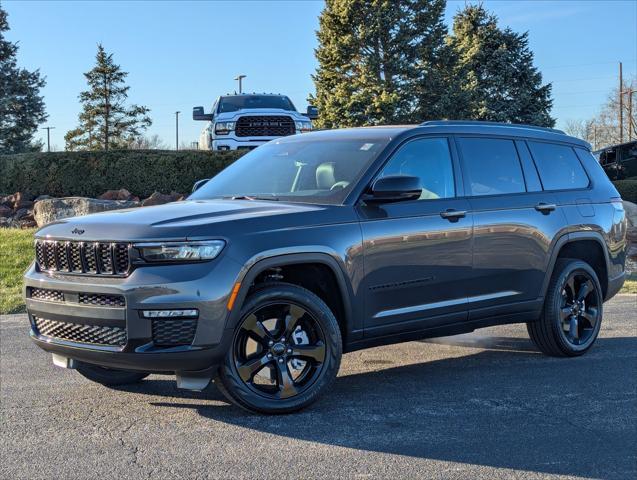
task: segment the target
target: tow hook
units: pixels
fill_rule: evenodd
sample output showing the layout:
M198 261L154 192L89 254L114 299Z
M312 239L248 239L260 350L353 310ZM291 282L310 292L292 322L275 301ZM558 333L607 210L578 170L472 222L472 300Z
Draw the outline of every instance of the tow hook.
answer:
M77 366L77 361L73 359L57 354L53 353L52 358L53 364L58 367L69 369L75 369Z

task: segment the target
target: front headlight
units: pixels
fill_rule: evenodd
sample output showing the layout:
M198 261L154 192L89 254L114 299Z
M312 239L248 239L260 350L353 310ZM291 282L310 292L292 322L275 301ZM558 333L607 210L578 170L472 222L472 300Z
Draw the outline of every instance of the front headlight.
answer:
M211 260L218 256L225 245L225 242L221 240L212 240L214 241L194 242L174 243L140 244L136 245L145 261L152 262L180 262L203 261Z
M306 132L312 130L312 122L310 121L295 121L295 125L296 129L297 130L301 132Z
M219 123L215 123L215 129L214 127L215 134L222 135L226 135L230 132L234 130L236 122L217 122Z

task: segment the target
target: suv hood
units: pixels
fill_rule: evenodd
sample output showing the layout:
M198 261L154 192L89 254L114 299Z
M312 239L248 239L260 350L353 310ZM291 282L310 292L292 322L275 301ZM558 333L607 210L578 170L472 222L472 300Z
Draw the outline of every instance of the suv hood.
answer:
M355 214L350 207L302 204L273 201L227 200L193 200L170 203L163 205L106 212L64 219L45 226L36 233L36 237L88 241L122 241L189 240L208 238L225 238L241 233L345 222L355 220Z

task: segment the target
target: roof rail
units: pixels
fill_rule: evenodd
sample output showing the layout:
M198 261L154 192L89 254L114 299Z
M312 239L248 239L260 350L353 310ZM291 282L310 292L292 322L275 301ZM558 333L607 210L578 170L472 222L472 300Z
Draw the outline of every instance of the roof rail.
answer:
M421 123L420 126L433 126L472 125L479 126L479 125L512 127L543 131L548 132L566 135L564 131L547 127L542 127L533 125L486 121L464 120L437 120L433 121L426 121Z

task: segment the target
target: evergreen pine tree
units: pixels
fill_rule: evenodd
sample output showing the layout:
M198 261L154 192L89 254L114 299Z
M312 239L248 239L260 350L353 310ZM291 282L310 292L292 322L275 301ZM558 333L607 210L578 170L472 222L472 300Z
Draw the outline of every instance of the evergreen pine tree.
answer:
M18 153L27 151L40 150L42 143L33 143L33 137L39 125L47 119L43 97L39 93L41 88L45 87L45 80L40 76L39 69L32 72L17 66L16 57L18 45L5 39L4 32L9 30L6 12L0 6L0 154Z
M455 75L459 83L455 102L456 108L449 111L450 118L458 118L532 124L552 127L556 121L549 115L552 105L551 84L542 85L542 75L533 64L533 54L528 45L528 32L519 34L508 28L502 29L498 27L496 16L490 14L480 5L470 5L454 16L453 33L447 40L454 53Z
M79 116L80 125L75 129L68 132L65 136L67 150L107 150L115 148L126 148L141 135L144 130L153 123L148 116L149 109L143 106L134 105L126 106L125 101L128 96L129 87L124 84L125 79L129 73L122 71L120 66L115 64L113 60L113 54L107 54L100 43L96 57L96 67L84 74L87 80L89 90L82 92L79 97L82 107L82 111Z
M445 72L440 69L445 65L444 44L446 29L442 20L446 0L328 0L320 18L320 28L317 34L319 46L316 50L319 66L313 78L316 86L316 96L310 96L309 101L319 107L318 127L354 126L418 121L438 114L446 98Z

